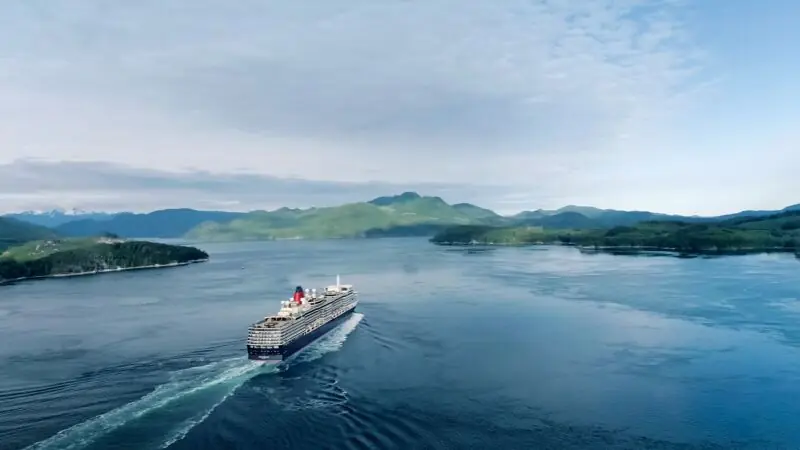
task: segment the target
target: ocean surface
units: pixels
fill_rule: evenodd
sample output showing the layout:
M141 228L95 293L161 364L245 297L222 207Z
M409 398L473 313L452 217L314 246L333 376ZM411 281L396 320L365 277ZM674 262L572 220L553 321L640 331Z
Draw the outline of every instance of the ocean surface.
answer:
M604 449L800 449L800 261L790 254L683 259L672 257L588 255L562 247L473 249L435 247L422 239L383 239L379 240L195 244L211 254L210 262L186 267L29 282L0 287L0 449L10 449ZM295 286L320 287L334 283L337 273L360 292L359 313L280 368L263 367L245 360L244 341L248 324L277 310L279 300L289 298Z

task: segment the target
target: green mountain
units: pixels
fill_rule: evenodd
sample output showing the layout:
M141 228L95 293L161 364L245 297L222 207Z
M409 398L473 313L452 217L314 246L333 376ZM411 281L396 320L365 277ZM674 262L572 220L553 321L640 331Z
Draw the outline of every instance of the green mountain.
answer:
M800 252L800 210L790 210L785 212L764 216L737 217L732 219L700 222L668 221L645 221L632 226L617 226L605 229L564 230L531 227L456 226L442 231L432 238L431 242L442 245L463 245L476 244L499 245L523 245L557 243L604 249L643 249L677 251L683 253L744 253L774 251L789 251Z
M727 219L732 219L748 217L760 217L769 216L783 212L800 211L800 204L797 204L786 207L779 211L769 210L747 210L736 213L723 215L716 218L724 220Z
M465 215L477 220L498 220L503 217L491 210L468 203L460 203L452 205L454 209Z
M45 227L17 220L12 218L0 217L0 253L12 246L21 244L28 241L53 238L57 237L57 233L50 229Z
M538 210L516 215L507 220L508 224L515 226L541 227L547 229L599 229L617 226L630 226L644 221L661 220L675 220L676 216L661 215L647 212L603 210L592 211L581 207L582 212L565 208L563 212L553 212ZM690 218L678 218L690 221L695 220Z
M521 225L530 224L536 224L537 220L567 213L579 214L594 221L597 226L604 227L624 225L632 225L643 221L660 220L678 220L691 221L700 220L700 218L685 216L671 215L646 211L626 211L609 209L605 209L583 206L568 205L557 210L546 210L524 211L509 218L514 222Z
M367 202L352 203L334 207L299 209L282 208L271 212L260 211L249 213L226 223L203 223L189 232L186 237L202 240L245 240L270 239L336 238L431 235L444 228L455 224L490 223L499 221L501 217L490 211L468 204L451 205L438 197L421 196L413 191L394 196L379 197Z
M677 221L697 223L712 222L741 217L762 217L795 210L800 210L800 204L790 206L781 210L748 210L725 215L708 217L675 215L646 211L629 211L597 208L588 206L569 205L555 210L546 210L540 209L532 211L524 211L509 217L511 223L521 226L543 226L547 228L589 228L623 226L630 226L647 221ZM547 218L561 215L567 213L577 213L594 221L590 223L576 216L572 216L572 226L567 219L563 218L553 222L548 226Z
M405 192L398 195L379 197L369 201L324 208L294 209L285 207L274 211L255 211L247 213L218 211L202 211L190 209L169 209L140 214L126 212L114 214L52 211L43 213L28 212L14 215L21 220L42 223L58 223L54 231L40 228L38 237L54 236L89 237L110 233L128 238L174 238L187 236L191 238L217 240L361 237L412 236L431 236L451 225L461 224L530 227L537 227L550 230L578 229L583 230L611 228L617 226L633 226L646 221L678 220L684 222L703 223L741 217L761 217L775 214L781 211L745 211L718 217L693 217L664 214L646 211L626 211L575 205L568 205L555 210L524 211L512 216L504 217L488 209L467 203L449 204L439 197L422 196L415 192ZM24 241L17 239L4 243L0 240L0 248ZM786 207L783 211L800 210L800 205Z
M549 216L543 217L537 220L530 220L527 225L535 225L540 226L546 229L591 229L604 228L603 222L597 219L591 218L581 213L568 211Z
M366 202L377 206L389 206L404 203L417 201L423 198L418 193L409 191L398 195L390 196L382 196ZM426 197L429 198L435 198L433 197Z
M119 213L110 218L104 220L86 219L64 223L54 228L60 235L77 237L82 236L96 236L106 233L112 233L120 236L132 238L174 238L181 237L194 227L208 221L221 223L225 223L244 215L244 213L216 211L201 211L190 209L166 209L144 214L128 213Z
M605 213L610 212L615 210L607 210L593 207L585 206L572 205L568 205L553 211L551 215L566 213L568 212L573 213L578 213L584 216L591 218L597 218L601 217Z

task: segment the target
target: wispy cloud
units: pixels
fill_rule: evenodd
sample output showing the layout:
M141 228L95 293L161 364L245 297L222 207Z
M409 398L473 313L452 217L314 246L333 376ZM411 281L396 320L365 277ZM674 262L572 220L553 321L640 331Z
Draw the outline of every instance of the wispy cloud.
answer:
M191 170L222 174L245 170L257 174L345 182L379 180L390 183L507 184L520 192L543 191L546 196L580 199L584 172L614 169L623 161L638 170L692 153L671 145L676 125L707 84L703 53L685 24L691 3L673 0L524 0L337 1L313 2L191 0L114 3L11 0L0 7L0 163L31 157L54 160L103 161L156 170Z
M421 190L421 194L441 196L452 203L475 199L490 202L503 198L507 193L503 187L483 186L479 188L468 185L440 183L429 183L409 185L380 182L342 182L320 181L242 173L222 174L195 171L169 172L150 169L139 169L108 163L74 162L52 162L33 160L21 160L0 167L0 213L27 210L47 210L59 207L113 211L121 210L146 211L171 207L186 207L246 211L258 209L270 210L285 206L296 207L329 206L349 202L364 201L380 195L390 195L409 190Z

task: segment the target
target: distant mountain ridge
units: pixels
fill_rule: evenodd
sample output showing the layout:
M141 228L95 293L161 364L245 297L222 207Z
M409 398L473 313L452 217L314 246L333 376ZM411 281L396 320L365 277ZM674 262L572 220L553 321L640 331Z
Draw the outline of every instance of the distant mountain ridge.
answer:
M511 223L521 225L542 226L546 228L574 228L578 229L599 228L607 228L617 226L630 226L647 221L709 222L732 219L742 217L764 217L784 212L800 210L800 203L778 210L750 210L718 216L689 216L668 214L645 211L629 211L609 209L604 209L586 206L569 205L555 210L544 210L524 211L509 217ZM582 218L574 215L579 214Z
M66 223L78 220L96 220L98 221L110 219L118 213L86 211L75 209L68 210L58 209L54 209L49 211L26 211L6 214L3 217L11 218L38 225L53 228Z
M430 241L439 245L526 245L559 244L578 246L586 251L601 252L605 251L635 254L644 251L662 251L673 252L683 255L696 255L707 254L726 255L771 252L792 252L800 256L800 209L787 208L782 212L765 215L751 215L712 221L645 221L632 226L617 226L600 229L580 229L558 230L527 226L483 226L475 225L455 226L437 233ZM581 214L576 212L565 212L554 216L569 214Z
M208 222L199 226L188 233L187 238L207 240L290 239L308 239L407 236L429 236L450 225L477 223L501 223L503 219L494 212L469 204L450 205L438 196L422 196L415 192L405 192L399 195L378 197L370 201L351 203L333 207L310 208L299 210L282 209L269 212L252 212L224 224Z
M0 217L0 254L8 248L17 245L30 241L44 239L49 239L57 237L57 233L51 229L38 225L7 217Z
M54 228L57 233L64 236L96 236L105 233L112 233L120 236L132 238L173 238L182 236L195 227L205 222L213 222L224 223L243 215L245 213L214 211L202 211L190 209L165 209L143 214L129 213L119 213L105 220L83 219L64 223Z
M398 195L387 196L383 196L375 198L367 202L368 203L378 206L387 206L419 200L423 198L421 195L415 192L409 192L405 192ZM442 200L438 197L428 197L431 199L435 199Z
M800 204L796 204L794 205L788 206L780 210L747 210L736 213L719 216L716 218L723 220L732 219L742 217L764 217L786 212L800 211Z
M395 195L381 196L365 202L359 202L331 207L302 209L283 207L273 211L234 212L197 210L185 208L159 210L148 213L112 213L56 210L39 213L30 211L3 216L16 220L50 227L54 233L63 236L85 237L110 233L129 238L177 238L186 236L205 239L248 239L267 238L419 236L434 234L447 225L468 224L541 227L547 229L597 229L618 226L632 226L645 221L665 221L703 222L746 217L762 217L785 211L800 210L800 204L787 207L782 210L746 211L714 217L684 216L645 211L628 211L571 205L554 210L542 210L525 211L509 216L502 216L491 210L468 203L449 204L440 197L420 195L416 192L410 191Z

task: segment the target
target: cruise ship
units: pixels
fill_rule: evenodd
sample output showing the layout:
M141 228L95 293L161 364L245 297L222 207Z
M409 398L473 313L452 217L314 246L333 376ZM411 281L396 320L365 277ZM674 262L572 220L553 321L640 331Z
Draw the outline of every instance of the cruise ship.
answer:
M286 359L335 327L352 314L358 304L358 295L352 285L342 284L337 274L336 284L325 288L321 293L317 293L317 289L305 290L301 286L297 286L291 299L282 301L280 309L277 314L266 317L262 320L251 325L248 330L247 347L249 359L269 363L278 363Z

